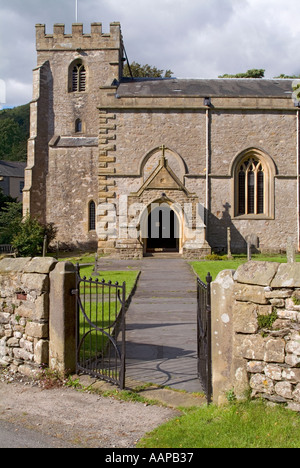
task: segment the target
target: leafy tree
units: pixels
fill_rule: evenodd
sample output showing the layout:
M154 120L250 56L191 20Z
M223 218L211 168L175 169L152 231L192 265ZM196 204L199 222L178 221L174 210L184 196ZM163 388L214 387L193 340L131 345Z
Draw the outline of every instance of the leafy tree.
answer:
M239 73L235 75L232 75L226 74L218 77L221 78L263 78L265 74L265 70L263 69L251 69L244 73Z
M28 103L27 105L19 106L12 109L5 109L0 111L0 159L11 161L26 161L27 155L27 141L29 137L30 117L30 107Z
M4 194L1 188L0 189L0 213L4 207L5 207L7 203L11 203L16 202L16 199L13 198L9 196L4 195Z
M149 65L148 64L144 65L142 65L134 61L130 65L130 70L128 64L125 65L123 71L123 76L126 77L131 77L131 75L130 71L131 69L132 75L135 78L169 78L171 77L173 73L170 69L165 71Z
M0 211L0 244L11 244L14 236L19 232L20 227L22 220L22 203L14 202L5 202L2 207Z
M300 79L300 75L288 75L282 74L276 77L273 78L275 79Z
M43 226L35 219L27 216L24 221L19 224L17 232L13 237L11 243L13 247L18 253L21 256L27 257L41 255L43 246L44 231Z

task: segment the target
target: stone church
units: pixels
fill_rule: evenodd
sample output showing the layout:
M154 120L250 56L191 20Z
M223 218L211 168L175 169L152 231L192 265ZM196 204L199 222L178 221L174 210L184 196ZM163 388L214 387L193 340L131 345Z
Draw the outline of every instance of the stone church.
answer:
M44 223L54 223L58 230L58 240L61 246L92 249L121 258L140 258L154 252L176 252L187 258L201 258L212 251L226 252L228 229L230 227L232 252L245 252L247 238L261 251L279 251L285 249L288 237L299 247L299 109L292 100L292 80L242 79L143 79L123 78L122 73L126 55L119 23L110 23L110 33L103 33L101 23L93 23L89 34L83 32L83 24L73 24L71 34L66 34L64 24L55 24L53 34L46 34L45 25L36 25L37 68L33 70L33 99L31 103L31 126L23 196L24 214L29 213Z

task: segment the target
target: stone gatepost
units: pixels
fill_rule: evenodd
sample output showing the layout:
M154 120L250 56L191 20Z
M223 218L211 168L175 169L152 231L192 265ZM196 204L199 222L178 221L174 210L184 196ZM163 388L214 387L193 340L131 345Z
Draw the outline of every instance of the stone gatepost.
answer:
M69 262L59 262L50 275L50 303L49 326L49 367L63 373L74 373L76 369L76 297L71 295L71 290L76 288L76 270L74 265Z
M234 271L230 270L225 270L219 274L217 278L211 285L211 298L212 320L212 369L213 373L212 377L213 383L213 402L216 404L224 404L226 399L225 395L227 391L231 390L233 378L232 374L233 362L233 355L232 351L233 345L233 309Z

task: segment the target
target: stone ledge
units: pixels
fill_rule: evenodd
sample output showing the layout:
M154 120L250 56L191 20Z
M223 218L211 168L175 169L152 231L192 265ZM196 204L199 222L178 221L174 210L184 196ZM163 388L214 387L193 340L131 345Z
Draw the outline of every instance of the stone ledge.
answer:
M51 257L37 257L33 258L27 257L23 258L5 258L0 261L0 273L4 274L16 272L31 273L44 274L48 274L52 271L58 261Z
M57 264L57 260L51 257L34 257L30 262L30 263L25 266L24 273L32 273L47 274L49 273L54 269L56 264Z
M271 287L276 288L284 288L282 287L291 288L296 288L300 287L300 263L291 263L287 264L280 264L277 272L271 284Z
M234 276L234 280L239 283L262 286L270 286L277 272L280 265L279 263L271 262L263 262L251 261L242 265L238 268ZM300 278L299 283L300 285Z

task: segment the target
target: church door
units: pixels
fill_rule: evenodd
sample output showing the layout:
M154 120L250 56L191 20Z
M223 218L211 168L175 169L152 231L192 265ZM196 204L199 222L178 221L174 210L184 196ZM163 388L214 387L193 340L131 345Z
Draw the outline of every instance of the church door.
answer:
M149 213L148 220L148 228L147 251L168 251L179 252L179 224L178 219L174 211L167 205L162 205L157 207Z

